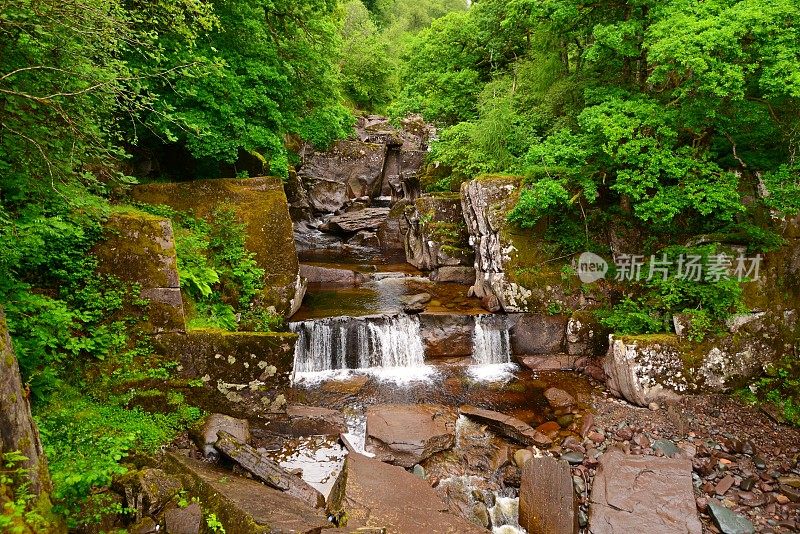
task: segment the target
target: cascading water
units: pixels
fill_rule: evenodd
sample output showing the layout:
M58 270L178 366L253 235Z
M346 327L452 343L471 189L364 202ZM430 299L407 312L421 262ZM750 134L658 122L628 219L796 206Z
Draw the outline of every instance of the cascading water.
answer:
M515 367L511 362L511 349L508 318L504 315L477 315L475 319L473 338L473 359L477 365L471 367L470 373L474 378L488 380L496 380L505 378Z
M421 378L431 373L431 369L424 364L424 349L418 318L407 315L395 316L335 317L292 323L291 330L299 335L295 350L294 363L295 381L305 379L324 378L332 372L345 372L354 370L370 372L379 376L397 380Z

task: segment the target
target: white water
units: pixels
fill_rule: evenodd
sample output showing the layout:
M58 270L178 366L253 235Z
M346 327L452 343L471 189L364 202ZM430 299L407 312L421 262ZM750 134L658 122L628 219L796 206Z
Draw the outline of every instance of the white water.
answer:
M500 315L480 315L475 317L475 325L473 335L473 355L476 365L470 367L469 372L474 379L485 381L499 381L511 378L516 367L511 361L511 349L509 327L506 316Z
M424 364L424 349L418 318L406 315L371 317L336 317L306 321L291 324L291 330L299 335L295 350L294 363L294 382L309 384L324 380L347 378L353 371L374 374L378 379L402 383L426 379L437 373L433 368Z
M500 497L498 496L493 507L489 508L489 513L491 520L492 530L493 534L517 534L526 532L520 526L518 521L519 515L519 498Z

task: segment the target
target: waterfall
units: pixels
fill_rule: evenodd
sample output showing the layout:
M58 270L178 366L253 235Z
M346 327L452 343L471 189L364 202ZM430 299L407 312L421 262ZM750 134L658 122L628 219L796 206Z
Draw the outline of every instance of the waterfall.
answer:
M519 525L518 521L519 513L519 499L497 496L495 505L488 510L490 516L493 534L519 534L525 532Z
M473 357L478 365L503 364L511 363L511 355L509 329L505 315L481 315L475 317L475 326L473 336Z
M506 380L511 378L516 367L511 360L511 349L508 318L504 315L480 315L475 317L475 322L473 334L473 358L476 364L470 367L469 373L474 379L491 381Z
M393 370L410 379L423 371L428 374L429 369L424 363L424 348L421 336L419 318L407 315L396 316L335 317L292 323L289 328L299 335L295 349L294 364L295 375L353 370L381 372L385 371L391 374Z

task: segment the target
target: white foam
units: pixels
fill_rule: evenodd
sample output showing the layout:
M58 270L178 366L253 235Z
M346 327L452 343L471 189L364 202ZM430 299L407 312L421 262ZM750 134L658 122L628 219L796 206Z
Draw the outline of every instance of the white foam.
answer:
M515 363L504 363L502 364L494 364L474 365L469 367L467 371L470 377L477 381L486 382L507 382L513 379L519 368Z

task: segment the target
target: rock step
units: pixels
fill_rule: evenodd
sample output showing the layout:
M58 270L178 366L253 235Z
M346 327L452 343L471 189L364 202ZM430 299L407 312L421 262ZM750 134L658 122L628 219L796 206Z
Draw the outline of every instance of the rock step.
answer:
M544 447L552 444L552 440L547 436L531 427L531 426L516 418L499 412L464 405L459 408L460 413L482 424L486 424L496 432L501 435L526 446L540 446Z
M346 518L348 528L370 527L383 528L389 533L408 534L416 533L437 534L486 534L486 530L448 512L447 506L427 482L403 469L357 453L349 453L342 471L328 499L328 507L331 513L338 517Z
M264 534L278 532L290 532L298 534L317 534L324 529L334 528L321 510L313 508L304 502L277 490L268 487L254 480L236 475L229 471L173 453L167 453L167 469L181 478L185 489L189 491L191 495L199 497L205 508L214 513L229 534Z

